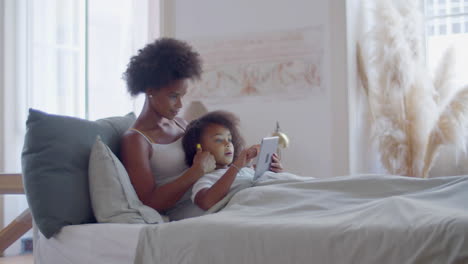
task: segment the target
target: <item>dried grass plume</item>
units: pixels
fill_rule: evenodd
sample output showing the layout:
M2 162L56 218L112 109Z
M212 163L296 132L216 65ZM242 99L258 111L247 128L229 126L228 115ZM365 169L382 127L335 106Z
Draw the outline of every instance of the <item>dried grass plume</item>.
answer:
M468 124L468 86L461 90L453 85L453 77L454 56L451 50L446 52L436 72L432 78L426 69L422 54L422 34L421 30L423 18L417 1L389 0L377 0L372 11L373 18L376 22L357 47L357 66L359 78L367 96L370 110L373 118L372 129L373 139L379 151L381 162L388 172L394 174L419 177L427 177L439 149L442 145L451 145L460 146L464 150Z

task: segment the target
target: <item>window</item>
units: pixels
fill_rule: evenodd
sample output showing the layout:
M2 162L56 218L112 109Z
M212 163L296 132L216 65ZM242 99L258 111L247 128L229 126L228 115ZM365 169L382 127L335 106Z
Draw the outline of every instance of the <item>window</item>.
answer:
M453 47L456 60L455 73L456 79L454 84L460 86L468 85L468 76L465 71L468 67L468 40L468 0L432 1L428 0L424 0L425 17L426 25L426 61L432 73L435 69L443 55L448 48ZM439 10L435 15L432 10ZM448 13L444 11L449 11Z
M150 6L155 7L154 1L116 0L85 1L79 0L5 0L5 13L9 17L5 19L9 34L4 38L12 41L5 48L8 54L13 54L10 60L15 66L5 67L9 76L16 76L6 87L16 87L15 92L6 99L13 102L11 107L15 109L11 123L3 126L8 127L14 149L9 149L4 153L11 153L12 160L5 163L12 167L3 168L10 171L20 171L20 152L25 131L25 123L28 108L34 108L51 113L92 119L92 120L113 115L122 115L134 110L134 103L126 91L124 82L121 77L130 57L149 40L148 32L158 32L159 23L149 24L149 16L157 15L158 10L148 11Z
M18 50L19 54L26 52L20 64L19 73L26 81L23 88L27 97L26 105L48 112L81 117L85 117L85 98L86 94L85 75L86 34L85 29L86 24L85 17L85 2L77 0L44 0L40 1L20 1L19 16L26 21L20 38L25 44L25 50Z
M432 16L434 12L434 8L432 7L428 7L427 11L426 9L427 14Z
M15 87L8 89L3 100L9 116L0 127L4 129L4 143L2 153L10 153L3 158L4 171L21 172L20 156L25 132L25 123L27 116L27 109L31 107L51 113L86 118L93 120L107 116L125 114L134 110L135 102L127 95L124 82L121 77L130 57L150 39L156 37L159 32L158 14L159 10L159 2L154 0L104 0L94 1L72 0L4 0L4 10L0 8L5 17L1 24L5 26L5 35L0 41L5 40L5 76L11 76L4 87ZM4 222L8 223L28 206L23 196L5 196L5 213ZM19 253L19 241L7 250L6 255Z
M441 35L445 35L447 31L446 28L447 28L446 25L439 25L439 34Z

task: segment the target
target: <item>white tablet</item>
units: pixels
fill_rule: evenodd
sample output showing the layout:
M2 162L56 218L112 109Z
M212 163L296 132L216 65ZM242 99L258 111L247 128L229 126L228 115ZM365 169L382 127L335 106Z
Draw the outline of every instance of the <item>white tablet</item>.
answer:
M259 155L257 157L255 172L253 180L255 181L256 180L267 171L268 171L271 163L272 156L277 150L278 142L279 138L277 137L267 137L262 139Z

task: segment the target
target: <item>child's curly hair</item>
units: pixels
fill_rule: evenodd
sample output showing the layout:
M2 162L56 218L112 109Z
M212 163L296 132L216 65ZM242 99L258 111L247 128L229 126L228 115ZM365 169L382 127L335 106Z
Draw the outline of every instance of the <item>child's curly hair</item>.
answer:
M230 130L232 138L232 142L234 147L234 152L233 157L234 161L244 146L244 140L241 135L239 131L239 125L240 121L239 118L232 113L225 111L213 111L206 114L201 117L190 122L186 129L186 132L183 138L182 143L185 154L185 161L188 166L192 166L194 157L197 151L196 146L200 141L205 128L211 124L217 124L225 127Z
M149 88L158 89L175 81L185 79L200 79L202 71L202 65L200 57L198 53L192 49L192 47L185 42L170 38L160 38L139 50L137 55L131 58L126 70L123 75L123 79L126 80L129 93L133 96L143 93Z

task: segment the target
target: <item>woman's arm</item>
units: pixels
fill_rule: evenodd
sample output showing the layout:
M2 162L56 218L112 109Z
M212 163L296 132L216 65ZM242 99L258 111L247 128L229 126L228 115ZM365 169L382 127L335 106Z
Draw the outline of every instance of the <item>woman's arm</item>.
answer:
M157 187L151 170L150 161L152 153L151 145L140 135L136 133L128 132L122 137L121 148L121 158L137 194L142 203L155 209L161 212L174 206L187 190L192 187L193 183L206 173L214 169L214 160L210 153L206 152L197 153L195 157L193 166L190 168L176 180L162 186Z
M239 169L247 165L251 160L257 156L258 150L258 146L256 145L242 151L237 158L232 164L230 168L225 172L221 178L216 181L216 183L209 188L201 189L196 195L194 201L201 209L206 210L210 208L222 199L227 195L237 175Z

